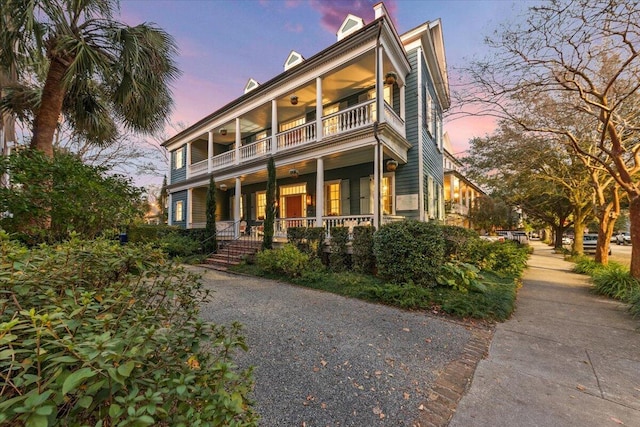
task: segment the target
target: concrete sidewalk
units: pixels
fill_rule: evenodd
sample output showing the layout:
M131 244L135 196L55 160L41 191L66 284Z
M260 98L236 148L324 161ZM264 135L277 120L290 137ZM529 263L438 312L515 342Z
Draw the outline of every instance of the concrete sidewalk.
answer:
M525 274L523 287L519 292L517 310L510 320L497 326L488 357L478 364L471 387L461 401L449 427L502 426L640 426L640 321L631 319L624 305L589 293L588 277L569 272L572 265L565 261L550 248L538 242L532 242L535 250Z

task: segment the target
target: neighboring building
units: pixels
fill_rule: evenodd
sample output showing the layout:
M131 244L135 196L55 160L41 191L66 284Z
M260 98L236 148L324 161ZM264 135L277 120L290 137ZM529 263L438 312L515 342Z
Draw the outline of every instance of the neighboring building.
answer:
M217 221L235 225L235 234L240 233L240 221L251 230L259 230L265 214L266 167L269 156L273 156L277 167L278 214L275 236L283 236L288 226L325 226L369 224L377 227L385 222L409 218L421 220L444 220L444 200L442 115L450 103L441 21L426 22L402 35L398 34L383 4L374 5L375 20L367 25L357 16L348 15L338 32L336 43L307 60L293 50L285 61L284 72L264 84L249 79L242 96L162 144L171 154L169 193L169 223L188 228L204 228L206 197L210 176L214 177L217 189Z
M453 156L451 146L447 132L443 137L444 155L443 159L444 177L444 192L446 216L445 221L446 225L454 225L471 229L473 225L469 218L470 209L475 205L478 199L486 194L481 189L466 178L462 173L462 163Z

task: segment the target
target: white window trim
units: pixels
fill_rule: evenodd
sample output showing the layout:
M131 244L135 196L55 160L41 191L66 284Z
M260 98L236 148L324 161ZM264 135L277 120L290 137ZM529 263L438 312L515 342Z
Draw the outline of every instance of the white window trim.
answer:
M328 196L329 185L338 185L338 216L342 214L342 205L341 201L342 199L341 188L341 184L340 186L342 180L338 179L337 180L325 181L324 184L324 195L323 193L324 201L324 208L325 212L323 214L328 217L330 212L329 213L330 206Z

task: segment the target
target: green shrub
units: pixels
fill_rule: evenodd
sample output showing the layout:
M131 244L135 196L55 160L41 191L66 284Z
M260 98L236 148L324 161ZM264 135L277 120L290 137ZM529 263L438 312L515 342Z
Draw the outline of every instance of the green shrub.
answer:
M373 253L373 242L374 228L371 226L357 226L353 229L352 252L353 271L364 274L373 274L375 267L375 257Z
M635 295L640 291L640 281L632 277L628 268L621 265L612 263L610 265L595 271L593 277L594 291L599 294L603 295L626 302L630 302Z
M136 224L128 227L127 229L128 241L131 243L148 243L156 241L168 234L178 232L178 227L172 226L160 225Z
M384 279L396 284L407 283L413 283L423 286L435 286L437 276L444 261L444 248L445 244L441 227L434 223L421 222L412 220L391 223L383 226L374 234L374 253L376 258L378 273Z
M470 291L484 292L488 289L482 282L483 277L479 274L480 270L476 266L466 263L452 261L446 263L442 266L440 274L437 277L437 281L439 285L451 287L453 289L463 293L466 293Z
M161 238L157 243L170 257L188 258L201 253L200 242L192 239L191 237L177 233L170 233Z
M473 248L475 242L480 239L476 231L461 227L455 226L445 225L441 227L445 241L445 259L452 259L465 260Z
M478 240L469 242L467 258L467 262L477 266L484 271L492 271L501 276L514 278L520 277L527 265L527 261L530 251L528 246L509 241L503 242L492 242L479 239Z
M630 296L629 301L630 306L629 310L633 317L636 318L640 317L640 291L636 291Z
M317 258L322 259L323 252L324 248L324 243L326 231L325 231L324 227L311 227L306 229L306 237L310 250L310 254L315 255Z
M350 269L350 257L348 253L349 229L346 227L331 227L330 253L329 256L329 266L332 271L337 272L346 271Z
M605 267L600 263L595 262L591 257L586 256L582 256L575 259L575 264L572 271L580 274L584 274L592 276L596 273Z
M290 277L295 277L299 276L309 267L310 259L308 255L299 251L295 245L289 243L278 249L264 250L257 254L256 262L259 267L271 273L278 274L284 274Z
M207 300L209 293L202 288L198 277L169 262L161 252L149 246L122 245L106 240L86 241L74 240L54 246L43 246L30 250L8 240L7 234L0 234L1 271L0 304L3 321L0 325L0 371L3 375L2 399L0 403L0 425L46 426L67 425L125 426L174 425L250 426L258 424L248 397L252 383L250 370L239 370L232 360L233 351L246 346L236 323L230 329L199 320L199 304Z

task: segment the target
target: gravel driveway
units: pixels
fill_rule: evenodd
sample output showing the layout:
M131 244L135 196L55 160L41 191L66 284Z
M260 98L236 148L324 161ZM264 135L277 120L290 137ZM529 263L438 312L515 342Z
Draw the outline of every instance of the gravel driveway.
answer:
M448 362L459 359L472 334L464 325L416 312L410 312L268 280L235 275L198 268L203 274L203 284L214 291L212 302L201 308L204 319L221 324L228 324L237 320L243 324L249 351L237 355L235 360L242 366L254 366L256 410L261 414L260 426L411 426L420 416L420 407L427 399L431 385Z

